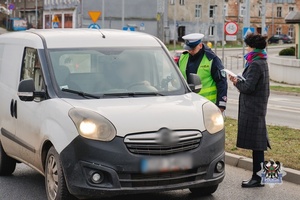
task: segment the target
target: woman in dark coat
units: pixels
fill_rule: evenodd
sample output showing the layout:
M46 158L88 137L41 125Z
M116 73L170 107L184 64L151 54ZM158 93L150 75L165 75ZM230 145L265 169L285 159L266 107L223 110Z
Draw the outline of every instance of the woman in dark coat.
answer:
M239 99L238 124L237 147L252 150L253 166L253 174L251 179L242 182L242 187L259 187L263 186L261 183L261 177L257 175L257 172L261 170L261 163L264 162L264 151L270 146L269 144L266 123L267 106L269 95L269 73L267 61L267 55L265 50L266 44L266 37L256 34L249 34L244 40L247 46L248 53L244 56L247 61L243 73L244 80L240 80L233 76L229 76L230 79L239 91L240 92Z

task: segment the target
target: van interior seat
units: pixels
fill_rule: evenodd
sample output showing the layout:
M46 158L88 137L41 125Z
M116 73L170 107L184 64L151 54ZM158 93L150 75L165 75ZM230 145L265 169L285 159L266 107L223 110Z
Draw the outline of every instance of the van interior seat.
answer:
M77 90L81 91L80 87L74 81L70 80L70 73L71 75L69 68L63 65L59 65L58 67L54 67L54 71L56 80L58 85L61 89L64 88L70 89Z

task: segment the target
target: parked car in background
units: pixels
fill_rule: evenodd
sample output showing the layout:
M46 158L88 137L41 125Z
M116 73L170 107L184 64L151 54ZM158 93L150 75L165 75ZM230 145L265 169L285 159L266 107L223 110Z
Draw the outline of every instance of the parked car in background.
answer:
M180 51L175 51L173 55L173 58L176 63L178 63L178 62L183 51L182 50Z
M292 38L289 36L285 34L277 34L279 35L274 35L269 38L268 41L269 44L274 43L280 43L281 40L283 44L284 43L292 43Z

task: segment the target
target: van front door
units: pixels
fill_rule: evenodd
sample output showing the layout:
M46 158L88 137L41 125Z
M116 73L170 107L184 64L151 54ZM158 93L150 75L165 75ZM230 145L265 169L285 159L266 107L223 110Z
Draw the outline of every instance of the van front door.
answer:
M17 118L16 137L18 138L20 147L19 157L26 162L40 168L39 164L40 162L40 151L43 139L40 133L43 111L43 101L40 101L40 99L36 99L33 101L21 101L19 98L17 101ZM22 65L21 76L20 81L28 79L33 79L35 83L35 91L42 91L44 88L44 84L41 67L37 50L32 48L25 48L25 51Z

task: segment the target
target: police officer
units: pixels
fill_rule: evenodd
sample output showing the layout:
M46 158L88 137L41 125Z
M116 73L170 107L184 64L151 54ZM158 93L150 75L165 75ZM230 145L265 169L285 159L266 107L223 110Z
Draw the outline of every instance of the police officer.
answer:
M202 84L202 88L199 94L216 104L222 112L226 109L227 95L227 83L226 74L221 71L224 67L221 61L213 51L202 43L202 39L205 35L198 33L192 33L194 34L189 34L182 37L185 41L184 49L188 51L183 52L181 56L178 63L180 70L185 78L186 78L188 83L190 83L189 78L189 74L193 73L199 75Z

